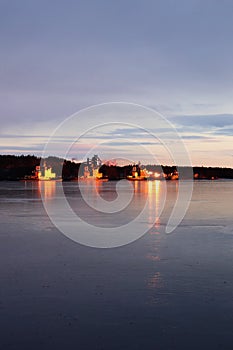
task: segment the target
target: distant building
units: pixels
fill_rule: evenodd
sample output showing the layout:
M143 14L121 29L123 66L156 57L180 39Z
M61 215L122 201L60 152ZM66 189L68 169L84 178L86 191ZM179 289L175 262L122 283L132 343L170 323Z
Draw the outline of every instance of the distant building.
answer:
M101 178L102 175L98 172L99 169L102 164L102 162L98 155L94 155L91 159L89 158L87 158L87 161L83 163L84 168L83 169L83 178L87 179L88 178Z
M90 174L89 167L87 164L84 168L84 178L90 178Z
M52 172L52 168L51 167L47 167L45 161L43 166L37 166L36 169L36 177L39 178L37 179L42 181L47 180L52 180L56 179L56 173Z
M136 165L134 165L132 171L132 176L133 178L137 178L138 177L138 173Z

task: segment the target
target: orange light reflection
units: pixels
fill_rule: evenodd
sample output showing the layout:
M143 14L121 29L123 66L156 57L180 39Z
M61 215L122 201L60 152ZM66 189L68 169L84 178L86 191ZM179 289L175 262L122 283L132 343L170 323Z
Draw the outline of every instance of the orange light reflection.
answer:
M161 181L157 180L153 181L151 181L147 182L148 186L148 191L149 211L149 222L155 222L155 228L158 229L160 226L159 213L159 209L161 198ZM159 233L157 230L153 230L152 229L151 234L157 234ZM155 207L154 204L154 195L155 197Z
M42 193L45 200L48 200L54 197L56 190L56 181L39 181L38 184L39 189L41 193Z

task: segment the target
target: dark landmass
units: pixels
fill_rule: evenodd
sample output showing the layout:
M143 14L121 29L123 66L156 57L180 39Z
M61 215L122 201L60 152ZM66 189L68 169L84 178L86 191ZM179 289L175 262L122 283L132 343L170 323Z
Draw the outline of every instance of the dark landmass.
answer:
M33 175L37 166L40 166L41 158L39 157L29 155L25 156L23 155L19 156L11 155L0 155L0 180L5 180L14 181L26 179L30 179ZM63 166L62 171L62 179L72 179L78 177L80 163L77 163L55 157L49 157L45 159L47 165L51 167L55 173L59 174L61 166Z
M195 180L222 179L233 179L233 168L208 167L192 167L192 172ZM103 165L99 171L106 177L110 179L116 180L124 178L131 174L132 170L132 165L122 167L116 166L110 166ZM149 171L154 172L161 173L161 170L167 177L170 174L175 173L178 169L178 171L182 170L183 178L190 178L190 167L183 167L185 166L180 167L164 165L146 165L145 168ZM139 176L140 174L140 170L138 170Z
M40 165L42 159L33 155L22 156L8 155L0 155L0 180L5 180L14 181L26 179L30 179L35 172L36 167ZM45 159L47 165L52 168L57 175L62 164L63 165L62 172L62 179L67 181L76 179L84 174L84 163L79 163L55 157L49 157ZM207 167L192 167L194 178L203 180L206 179L218 178L233 179L233 168ZM131 174L133 165L121 166L111 166L103 164L98 171L104 175L102 176L111 180L117 180L125 178ZM145 168L149 171L163 173L167 175L173 173L177 170L179 171L182 168L182 173L190 173L190 168L188 167L180 167L164 165L146 165L141 167L141 169ZM137 164L137 169L140 176L140 169Z

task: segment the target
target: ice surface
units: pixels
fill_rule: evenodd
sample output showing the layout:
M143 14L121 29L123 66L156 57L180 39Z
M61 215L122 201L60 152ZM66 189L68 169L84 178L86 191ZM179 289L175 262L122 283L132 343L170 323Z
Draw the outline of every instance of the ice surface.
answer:
M143 237L132 244L115 249L93 249L74 243L59 232L50 221L40 200L39 184L35 182L0 183L0 275L1 279L0 296L0 326L1 331L0 348L5 350L16 349L139 349L155 350L166 349L232 349L233 337L232 327L233 317L233 280L232 276L233 250L232 181L195 181L192 200L188 211L180 226L170 235L165 234L164 228L175 201L177 190L175 181L167 183L167 201L161 216L151 230ZM66 194L75 211L80 211L83 218L90 219L91 213L82 208L76 183L64 183ZM131 218L140 210L146 184L138 188L140 200L125 212L114 217L114 225L123 223ZM113 182L101 186L101 195L110 201L116 195ZM56 187L62 183L53 183L48 191L48 197L56 197ZM107 216L95 214L92 222L99 225ZM148 218L148 224L156 215L156 208L151 208Z

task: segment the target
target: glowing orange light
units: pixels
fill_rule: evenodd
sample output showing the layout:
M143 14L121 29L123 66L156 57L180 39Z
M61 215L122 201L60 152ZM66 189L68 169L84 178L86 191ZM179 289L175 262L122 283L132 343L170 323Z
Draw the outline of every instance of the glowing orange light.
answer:
M160 173L156 172L155 171L154 176L155 178L159 178L160 177Z

